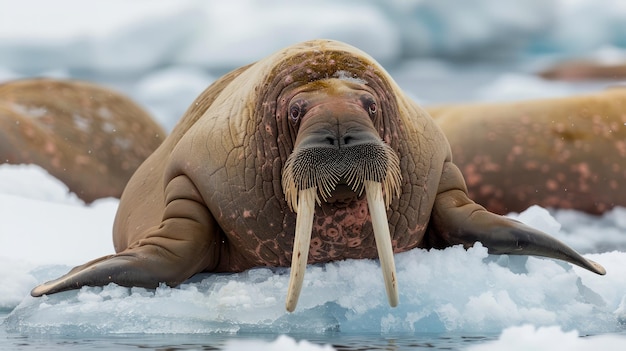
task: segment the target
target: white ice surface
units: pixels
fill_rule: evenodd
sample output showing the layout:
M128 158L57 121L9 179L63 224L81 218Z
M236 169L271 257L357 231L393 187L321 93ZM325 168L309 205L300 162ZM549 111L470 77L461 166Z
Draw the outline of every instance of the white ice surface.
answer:
M489 342L484 344L468 347L467 351L526 351L530 350L535 351L552 351L556 350L579 351L590 351L594 350L611 351L623 351L626 344L626 337L618 335L601 335L582 338L580 334L576 331L570 331L566 332L558 327L541 327L537 328L531 325L522 325L524 326L511 327L504 330L497 341Z
M249 350L262 351L283 351L287 350L308 351L331 351L336 349L329 345L316 345L305 340L297 341L290 337L285 335L281 335L275 340L271 342L250 341L230 340L225 346L224 351L245 351Z
M362 49L384 63L415 57L454 57L511 58L521 54L531 55L548 53L560 56L584 56L607 47L623 47L626 40L626 7L622 0L480 0L467 3L454 0L338 1L293 2L286 0L255 1L243 0L234 2L191 0L137 0L130 2L122 0L53 0L0 0L0 64L6 68L30 75L63 68L73 71L86 71L114 74L135 73L168 65L193 65L206 68L233 68L256 60L292 43L315 38L327 38L345 41Z
M505 329L497 340L464 348L468 351L551 351L557 350L578 351L623 351L626 344L626 336L614 335L601 335L583 337L576 331L564 331L559 327L555 326L538 328L529 324ZM336 350L328 345L317 345L309 343L304 340L298 342L289 336L281 335L273 341L245 341L233 340L228 342L224 349L226 351L245 351L249 350L266 351L278 351L291 350L295 351Z

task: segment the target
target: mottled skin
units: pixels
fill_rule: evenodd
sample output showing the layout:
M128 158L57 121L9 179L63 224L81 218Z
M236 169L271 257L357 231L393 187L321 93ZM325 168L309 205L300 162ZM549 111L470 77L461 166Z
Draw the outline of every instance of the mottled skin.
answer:
M47 79L27 79L13 81L0 85L0 163L21 164L37 164L65 183L72 192L88 203L103 197L120 197L126 184L139 165L152 153L165 138L165 133L146 112L125 96L104 87L78 81Z
M77 288L84 285L105 285L110 282L128 286L156 287L161 281L173 286L200 272L236 272L258 266L288 266L291 261L296 214L287 205L280 180L285 161L294 150L317 143L348 144L376 140L385 142L399 154L402 173L401 195L394 197L387 214L395 252L401 252L417 247L441 247L457 244L472 245L479 239L495 253L532 254L564 259L601 274L605 271L547 235L516 222L490 213L467 198L461 173L451 161L450 148L441 130L420 107L406 97L384 70L366 54L343 43L319 40L291 46L252 65L240 68L222 77L198 97L166 140L140 167L130 181L122 197L114 226L115 255L104 257L75 268L66 275L32 289L33 296ZM309 262L316 263L347 258L377 258L369 213L363 198L340 185L329 200L316 207ZM291 107L302 103L308 112L294 118ZM374 98L377 108L371 109L367 96Z
M626 89L611 89L599 93L572 97L507 103L446 106L428 109L450 141L454 159L464 175L471 198L493 212L504 214L512 211L519 212L534 204L547 207L575 209L595 214L600 214L616 206L626 206Z

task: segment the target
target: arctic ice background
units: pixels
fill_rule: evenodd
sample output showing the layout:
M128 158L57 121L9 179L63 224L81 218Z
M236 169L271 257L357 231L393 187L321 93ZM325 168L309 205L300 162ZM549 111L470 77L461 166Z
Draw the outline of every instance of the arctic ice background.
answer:
M434 333L492 335L498 340L473 346L475 350L514 349L623 349L626 345L626 209L620 207L598 218L574 211L550 211L537 207L512 216L557 237L606 267L608 274L602 277L564 263L531 257L491 256L479 245L467 251L455 246L445 250L416 250L396 255L401 304L396 309L388 308L379 265L375 260L346 261L308 267L297 312L285 313L284 304L289 270L260 268L233 275L201 275L177 288L161 287L155 290L117 287L87 288L36 299L29 296L30 289L40 282L57 277L75 265L113 252L110 230L118 201L104 198L87 207L62 184L35 165L0 165L0 316L6 316L0 335L59 335L94 336L128 334L276 334L276 341L231 341L226 349L333 349L284 336L325 333L399 335ZM562 83L541 80L533 73L563 58L590 58L607 63L626 61L626 3L619 0L533 0L519 1L485 0L468 3L454 0L292 2L288 1L156 1L0 0L0 82L21 77L46 76L88 79L116 88L142 104L169 130L196 96L217 77L236 66L252 62L280 48L310 38L331 38L348 42L372 54L419 103L428 104L461 101L492 101L568 95L600 89L619 82Z

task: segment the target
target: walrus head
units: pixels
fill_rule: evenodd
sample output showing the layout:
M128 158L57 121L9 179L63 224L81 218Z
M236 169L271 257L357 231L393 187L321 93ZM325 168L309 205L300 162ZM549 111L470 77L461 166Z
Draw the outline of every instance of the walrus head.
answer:
M399 196L401 175L399 158L393 149L383 142L373 123L379 112L376 97L359 80L334 78L310 83L302 87L290 100L287 108L289 121L298 129L293 151L283 166L282 185L286 200L291 209L297 213L290 281L286 306L290 312L295 309L302 284L309 250L315 203L328 202L346 202L359 197L365 190L376 242L390 304L397 305L398 297L392 246L386 215L392 196Z

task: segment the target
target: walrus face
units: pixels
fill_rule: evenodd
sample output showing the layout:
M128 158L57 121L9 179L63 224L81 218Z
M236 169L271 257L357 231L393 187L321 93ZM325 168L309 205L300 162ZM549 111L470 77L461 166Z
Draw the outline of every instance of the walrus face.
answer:
M357 198L365 191L390 304L396 306L398 298L391 240L387 223L386 210L394 194L399 194L401 177L398 157L391 147L384 143L375 128L373 122L379 115L376 98L363 84L337 79L313 82L306 86L290 100L288 107L288 118L298 132L293 150L283 167L282 184L286 199L291 209L297 212L291 275L286 308L291 311L295 308L302 283L308 255L315 203L325 202L329 203L348 202Z

